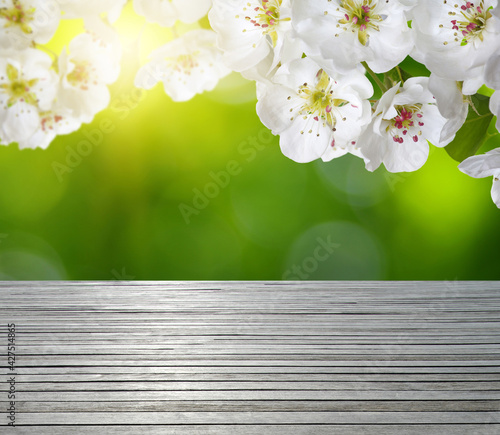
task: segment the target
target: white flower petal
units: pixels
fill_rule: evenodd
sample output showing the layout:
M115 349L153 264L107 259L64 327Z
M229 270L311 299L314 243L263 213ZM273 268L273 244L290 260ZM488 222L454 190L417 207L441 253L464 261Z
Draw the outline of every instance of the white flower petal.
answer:
M500 147L482 155L478 155L470 157L463 161L458 167L464 173L474 178L484 178L490 176L498 176L500 173Z
M490 110L497 118L496 125L495 123L496 130L500 132L500 91L496 91L490 98L489 105Z
M429 89L436 99L436 102L440 112L444 117L449 118L455 117L462 112L461 106L468 104L464 100L460 84L456 81L444 78L432 73L429 78Z
M31 105L18 102L8 109L8 110L0 112L1 133L0 138L2 142L7 143L17 142L26 138L35 132L39 125L40 121L38 110Z
M500 207L500 181L498 178L494 178L491 190L491 193L492 199L495 204L499 209Z
M280 147L283 154L287 157L299 163L307 163L322 157L331 145L330 138L330 132L326 129L322 129L320 137L316 137L316 131L308 134L310 123L300 121L293 123L285 130L280 135ZM265 109L267 108L262 107L258 115L265 115Z
M500 51L492 56L489 60L486 65L484 74L485 80L486 85L496 90L500 90Z
M81 120L72 116L67 109L62 106L60 102L55 104L53 108L49 111L40 113L40 122L35 132L30 136L18 142L20 149L30 148L31 149L40 148L44 149L48 147L53 140L59 135L63 135L71 133L79 129L82 123Z
M365 166L367 170L372 171L376 170L382 163L383 159L387 152L388 142L383 136L378 135L376 131L372 128L368 127L358 140L361 145L361 151L363 158L365 161Z
M429 152L429 146L426 141L421 141L412 144L408 141L388 149L386 153L383 157L384 165L389 172L412 172L421 168L427 160Z
M462 93L460 83L453 80L446 79L438 76L432 73L429 79L429 89L436 98L436 103L441 114L447 119L438 138L440 143L448 143L452 141L460 128L462 127L466 120L468 112L468 104Z
M482 178L490 176L493 176L493 183L491 191L491 195L494 203L500 208L500 148L497 148L484 154L470 157L462 162L458 167L461 171L470 176L476 178Z
M57 134L54 130L50 130L46 132L39 128L38 128L33 135L27 138L18 141L19 149L34 149L39 148L46 149L55 138L56 138Z
M150 22L157 23L165 27L170 27L174 25L177 20L187 23L193 23L197 21L207 14L212 4L212 0L171 0L167 1L163 0L134 0L134 7L137 13L145 17Z

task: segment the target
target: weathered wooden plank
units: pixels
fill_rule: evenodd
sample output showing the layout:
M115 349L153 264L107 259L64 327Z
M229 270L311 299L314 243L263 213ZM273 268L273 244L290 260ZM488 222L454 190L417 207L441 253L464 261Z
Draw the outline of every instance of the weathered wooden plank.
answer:
M91 374L85 375L81 374L53 375L49 374L39 375L17 374L17 382L21 384L42 383L48 386L53 383L60 384L78 382L170 382L174 381L189 382L205 381L216 382L225 382L229 381L242 382L261 382L265 381L284 382L352 382L368 381L375 382L455 382L471 381L476 382L498 381L500 373L462 373L458 374L450 373L442 373L438 374L426 373L419 374L411 373L399 374L395 373L383 374L375 370L371 372L347 374L332 374L302 373L290 374L277 372L273 373L199 373L202 372L159 374L148 373L128 374Z
M218 306L209 307L218 301L199 301L193 304L192 311L199 315L222 314L226 309L231 313L240 313L248 315L263 314L287 315L294 314L308 314L317 316L326 314L380 316L395 317L412 311L414 316L430 311L449 316L467 315L472 316L483 313L492 314L498 307L498 300L491 298L484 298L480 301L476 300L440 302L433 306L431 300L424 303L416 303L408 300L404 303L387 300L379 305L379 302L365 301L365 306L361 307L348 303L329 305L327 299L318 301L312 300L304 303L299 306L294 302L280 301L268 301L265 307L266 300L259 303L237 300L221 302ZM127 312L133 312L139 315L143 314L147 311L153 314L164 313L170 313L174 316L187 312L186 308L187 300L178 304L172 304L163 308L157 304L144 304L139 311L133 304L113 304L100 298L90 299L88 305L63 305L47 310L47 315L53 317L93 311L97 314L114 311L115 317ZM25 314L37 318L36 306L31 306L21 301L17 301L18 305L12 312ZM234 306L237 304L247 304L246 308ZM318 307L323 303L323 307Z
M348 382L344 381L324 382L302 381L276 382L268 381L256 382L250 381L246 382L240 381L174 381L136 382L87 382L59 383L20 383L22 390L27 392L42 391L56 392L61 391L128 391L132 394L137 391L158 391L191 390L209 391L218 390L250 390L254 389L265 390L317 390L321 391L338 390L396 390L407 391L424 390L445 391L449 390L476 391L493 391L500 390L500 381L441 381L403 382L393 381L354 381ZM6 392L6 386L1 389Z
M278 411L299 412L336 412L340 411L353 412L433 412L462 411L465 407L470 411L476 411L487 412L500 410L500 400L478 400L468 401L446 400L399 400L353 400L349 401L343 400L332 401L300 400L287 401L283 400L228 400L216 401L212 400L184 401L172 401L111 401L71 402L54 401L36 402L18 402L18 408L21 413L28 412L38 413L71 412L94 412L98 413L109 412L238 412L273 412Z
M186 360L170 366L109 366L105 367L93 366L82 367L74 366L52 367L29 367L29 374L20 373L23 380L42 380L46 377L56 379L62 377L68 380L73 379L72 376L103 376L107 375L124 376L160 376L164 374L202 374L206 373L223 374L227 373L234 374L294 374L298 375L317 374L397 374L401 375L412 374L486 374L490 373L500 375L500 365L476 364L470 360L461 365L448 364L444 365L426 363L425 361L416 362L402 361L376 361L371 364L367 362L340 361L340 364L331 364L327 366L305 365L262 365L210 365L210 360L203 364L186 364Z
M84 345L88 344L89 339L100 345L117 343L142 344L146 342L152 344L164 344L167 339L169 343L182 344L190 343L195 339L200 341L231 342L270 344L282 343L298 345L303 344L324 344L332 342L338 343L375 344L393 344L395 340L393 334L374 334L371 338L365 334L337 335L339 336L309 334L302 336L297 335L259 334L252 335L248 334L233 335L223 334L160 335L132 334L128 337L124 334L118 335L91 333L70 333L54 332L46 338L37 333L31 334L21 331L23 335L23 347L38 346L42 337L47 344L54 343L61 344ZM407 341L411 340L423 344L442 342L450 344L472 342L494 344L500 344L500 335L494 334L472 335L454 334L442 334L430 333L425 335L408 334Z
M473 411L449 412L351 412L287 412L277 411L275 412L109 412L97 414L92 412L58 413L38 413L24 412L20 424L27 425L42 425L48 422L53 425L66 424L78 425L101 424L119 424L125 421L129 424L193 424L249 424L253 425L286 423L291 425L296 424L424 424L461 424L482 423L489 421L500 424L500 412L477 412Z
M268 354L264 356L260 354L240 354L236 356L231 354L211 354L211 359L207 365L228 365L249 364L254 365L261 361L266 365L273 365L274 360L279 365L293 366L298 364L324 366L336 361L367 362L385 360L389 365L391 361L415 361L421 363L437 362L441 365L445 362L458 362L462 364L465 360L475 364L487 364L498 363L500 359L498 354L459 354L455 355L449 354L444 355L418 354L385 354L381 353L361 354L347 354L343 353L329 354ZM46 354L42 354L35 356L21 355L18 365L19 368L61 366L77 366L81 367L92 366L139 366L171 366L181 361L195 365L201 365L206 360L204 355L197 355L173 354L163 355L142 353L133 356L120 354L116 355L107 354L79 355L56 355L53 350L48 349Z
M261 355L247 355L245 359L228 355L212 355L207 359L201 355L159 355L148 353L137 355L111 355L107 354L93 355L88 355L84 358L80 355L56 355L48 349L45 354L23 356L23 363L17 365L21 367L38 368L33 363L40 364L44 371L51 367L67 366L72 367L94 367L97 361L102 362L103 366L109 366L136 367L139 361L141 367L169 367L204 366L209 367L216 366L263 366L276 367L280 366L291 367L305 367L370 366L407 366L411 365L420 366L498 366L500 359L494 355L406 355L388 354L366 355L345 355L341 354L319 355L266 355L264 360Z
M381 323L357 321L354 319L347 319L355 324L348 326L343 322L322 322L319 318L306 323L302 321L279 322L272 319L259 318L246 320L240 319L231 323L228 319L227 323L206 323L204 329L207 334L231 330L235 333L249 333L249 332L270 334L274 331L292 330L293 332L302 330L310 335L318 331L318 325L329 330L334 329L347 334L364 330L373 330L377 333L401 333L409 329L442 330L450 334L458 334L461 330L466 334L497 332L500 327L500 322L491 322L487 323L473 322L460 324L459 320L447 323L443 322L439 323L430 321L418 323L402 321L398 323L383 323L385 319L380 319ZM117 326L121 328L149 327L156 329L162 328L161 322L154 322L150 319L145 319L134 322L121 322L121 324L101 322L94 322L87 324L74 322L70 327L74 330L80 328L82 330L97 331ZM204 323L193 320L191 324L168 324L164 322L164 327L178 333L185 328L200 327ZM59 330L53 327L57 324L47 325L46 333L59 331L64 322L61 321L57 323ZM9 316L11 323L19 323L19 319ZM42 331L45 326L40 321Z
M320 355L340 354L347 355L358 355L368 353L375 355L396 352L400 355L460 355L475 354L500 356L500 346L495 344L488 345L458 344L451 345L438 343L433 346L406 344L368 345L342 345L330 346L325 344L320 346L316 345L290 346L277 344L276 346L266 345L261 346L240 344L220 345L193 343L183 346L166 343L161 346L129 346L97 346L93 350L92 345L84 346L69 346L63 345L57 346L58 354L63 355L129 355L154 353L159 356L164 355L258 355L276 354L287 355L309 355L313 353ZM46 347L42 345L31 349L23 348L23 353L19 353L19 357L26 357L42 355L46 352Z
M49 283L0 283L0 321L17 323L17 388L18 424L34 424L16 429L16 433L93 433L230 434L397 434L441 434L500 433L500 282L420 282L341 282L289 283L285 282ZM6 384L0 385L0 406L5 407Z
M76 433L80 435L95 435L98 429L109 435L137 435L141 434L154 435L258 435L264 434L269 435L352 435L423 435L498 435L500 428L499 424L464 424L460 423L447 425L414 424L410 425L367 425L363 424L347 425L295 425L291 424L277 425L179 425L175 426L159 425L109 425L102 427L98 423L93 426L78 426L70 425L59 427L55 426L45 427L41 426L33 427L17 427L16 434L22 435L66 435L70 433Z
M153 323L147 326L143 324L134 326L133 329L126 325L118 324L111 325L114 331L125 334L127 330L141 331L147 333L148 329L153 336L165 335L174 337L183 336L189 337L196 336L226 336L243 337L252 336L256 337L276 335L283 336L285 332L292 337L299 337L301 332L305 337L316 337L327 336L324 332L331 331L344 336L366 337L365 329L346 326L335 328L321 328L321 325L309 325L302 330L291 325L287 328L280 325L252 324L238 326L238 330L232 325L208 325L204 328L198 325L186 325L182 327L175 325L162 325ZM421 334L437 334L457 337L462 332L465 337L477 334L483 336L497 336L499 329L484 323L481 327L472 327L468 325L464 325L463 329L448 327L451 325L439 326L431 329L415 328L392 328L379 325L371 330L375 336L388 335L394 336L399 333L412 337L418 329ZM43 326L37 331L24 331L20 328L20 333L26 333L28 339L34 337L45 335L49 339L54 335L56 336L66 329L69 338L76 334L85 334L92 335L109 329L93 325L76 325L63 323L56 326Z
M195 302L190 310L186 310L186 301L175 304L165 301L166 306L151 303L151 305L145 304L139 308L131 303L113 305L99 298L89 300L89 304L83 305L63 305L46 310L48 315L61 316L65 314L92 311L98 314L105 312L113 312L117 317L126 312L134 312L139 315L149 312L153 314L167 312L177 315L187 312L194 312L200 315L207 314L221 314L226 310L230 313L256 314L267 313L272 313L284 315L305 314L323 315L327 314L396 316L404 312L408 312L412 308L450 315L479 313L483 312L490 313L498 306L498 301L491 298L484 298L480 301L460 301L456 300L445 305L444 300L434 307L429 302L417 304L413 302L401 303L393 303L390 299L380 305L367 300L363 307L348 303L332 305L327 303L327 299L318 301L305 301L299 306L296 302L290 303L284 300L267 302L267 306L263 305L267 301L262 301L257 305L255 301L248 302L237 299L223 302L216 306L210 307L218 301L207 302L203 301L198 301L199 307ZM37 317L36 306L22 306L23 302L19 300L19 306L11 311L25 312ZM243 304L243 306L237 306L237 302ZM323 302L325 306L319 306ZM289 307L288 311L285 307Z
M197 401L210 399L215 400L345 400L371 400L375 401L384 400L455 400L459 401L484 400L500 400L500 390L478 390L474 391L464 390L413 390L410 395L408 390L364 390L360 389L344 390L283 390L241 389L239 390L188 390L176 391L172 390L160 391L60 391L56 393L44 391L18 391L18 397L19 401L27 402L32 401L51 401L55 400L68 401L143 401L176 400Z

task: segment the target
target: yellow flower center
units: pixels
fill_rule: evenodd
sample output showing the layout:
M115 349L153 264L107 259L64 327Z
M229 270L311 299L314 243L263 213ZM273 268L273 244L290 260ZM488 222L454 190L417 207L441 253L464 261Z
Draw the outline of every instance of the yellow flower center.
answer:
M341 99L335 98L332 88L334 83L325 71L321 69L316 76L318 80L314 86L310 86L306 83L300 86L298 92L301 97L305 100L299 112L300 116L315 115L314 120L321 122L325 125L328 124L334 131L337 122L335 112L337 107L341 107L349 102Z
M72 72L67 75L67 79L70 84L76 87L80 87L83 90L87 90L90 79L90 64L88 61L84 61L72 60L72 62L75 66Z
M18 102L24 102L36 106L38 102L36 96L33 92L30 92L31 88L39 81L37 79L27 80L23 79L19 70L9 63L6 68L8 81L7 83L0 84L0 92L6 93L9 97L7 103L7 107L11 107Z
M340 6L343 10L344 18L338 21L344 30L349 30L353 32L357 32L359 42L363 45L367 45L369 37L368 29L379 31L377 23L383 21L383 17L374 12L377 5L376 0L344 0L340 2Z
M7 28L7 27L18 26L23 33L30 34L32 33L32 29L30 26L30 24L34 19L35 8L24 9L18 0L13 0L13 8L0 8L0 17L5 19L4 27Z
M183 73L187 75L190 75L193 69L199 66L199 64L196 59L196 56L199 55L200 51L198 51L188 54L183 54L176 57L170 58L166 58L166 60L170 65L171 68L178 72Z
M280 16L280 8L283 0L262 0L262 6L254 8L256 14L252 14L254 17L246 16L245 19L250 22L256 27L260 27L262 29L262 33L270 36L272 43L275 48L278 39L277 28L281 21L290 21L290 18L286 18L282 19Z
M487 20L493 16L488 9L484 7L484 1L481 0L478 5L468 1L461 5L457 4L453 4L453 10L447 13L452 19L450 22L455 42L460 42L462 46L466 45L476 39L483 41L483 31L486 27ZM445 27L442 23L438 26L441 28ZM444 45L448 45L448 41L444 41Z

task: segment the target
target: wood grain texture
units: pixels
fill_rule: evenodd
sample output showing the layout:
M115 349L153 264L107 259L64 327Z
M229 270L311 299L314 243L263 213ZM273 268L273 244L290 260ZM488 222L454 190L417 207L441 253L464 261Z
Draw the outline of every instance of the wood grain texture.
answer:
M500 282L143 282L0 282L0 324L2 381L0 385L0 433L55 435L78 434L280 435L435 434L500 434ZM16 323L16 428L5 427L8 403L7 326Z

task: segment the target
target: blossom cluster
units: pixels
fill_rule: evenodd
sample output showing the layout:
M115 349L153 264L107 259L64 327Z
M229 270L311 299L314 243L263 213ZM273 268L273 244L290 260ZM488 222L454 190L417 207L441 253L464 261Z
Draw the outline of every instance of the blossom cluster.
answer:
M98 17L100 12L111 11L124 1L94 1L96 8L93 14L85 13L87 31L75 37L58 57L44 46L53 37L61 20L77 16L83 11L82 2L66 0L0 0L0 141L7 144L17 142L20 148L46 148L55 137L78 130L83 123L91 122L95 114L107 107L110 100L108 85L116 80L120 71L120 46L115 32Z
M472 97L481 89L492 93L489 103L491 113L496 116L500 110L500 6L496 0L333 0L133 0L133 7L147 22L173 29L174 38L151 53L149 62L140 68L135 79L135 86L148 90L160 82L173 101L186 101L199 93L213 89L221 78L233 70L256 82L258 114L263 124L280 137L280 147L284 155L297 162L328 161L350 153L362 159L367 169L373 171L383 164L390 172L415 171L427 162L430 146L444 147L455 141L474 107ZM21 148L47 147L55 136L76 130L109 104L109 85L118 78L120 67L120 44L111 24L119 17L125 0L0 0L0 142L5 143L17 142ZM494 176L494 201L500 208L500 150L495 150L480 156L469 157L458 168L473 177ZM87 31L73 39L61 55L47 53L44 46L53 36L61 19L84 18ZM402 66L410 59L431 75L413 74ZM178 22L193 24L190 30L179 35L177 29ZM195 24L208 15L210 27Z
M217 35L217 45L223 52L223 60L228 67L257 82L257 112L262 122L279 137L282 153L297 162L309 162L316 159L326 161L351 153L364 160L367 169L373 171L383 164L389 172L415 171L425 163L429 154L429 146L444 147L451 143L467 120L473 96L484 84L495 91L490 100L490 111L498 116L500 101L500 7L497 0L456 1L438 0L261 0L239 1L213 0L213 6L209 14L210 22ZM461 170L475 177L494 175L496 184L500 174L500 153L496 150L483 156L470 157L459 166ZM401 65L408 59L425 66L431 76L410 75ZM493 194L496 203L500 208L500 181Z
M139 70L135 82L135 86L146 89L150 89L161 81L166 93L175 101L179 102L190 100L196 94L214 89L220 79L230 73L230 69L226 67L221 60L222 54L216 46L216 35L213 30L199 28L191 30L155 50L150 56L151 60ZM134 0L134 6L137 13L146 17L149 22L153 22L165 27L173 27L177 21L189 24L195 23L206 15L212 5L212 0L174 0L167 2L159 0Z

